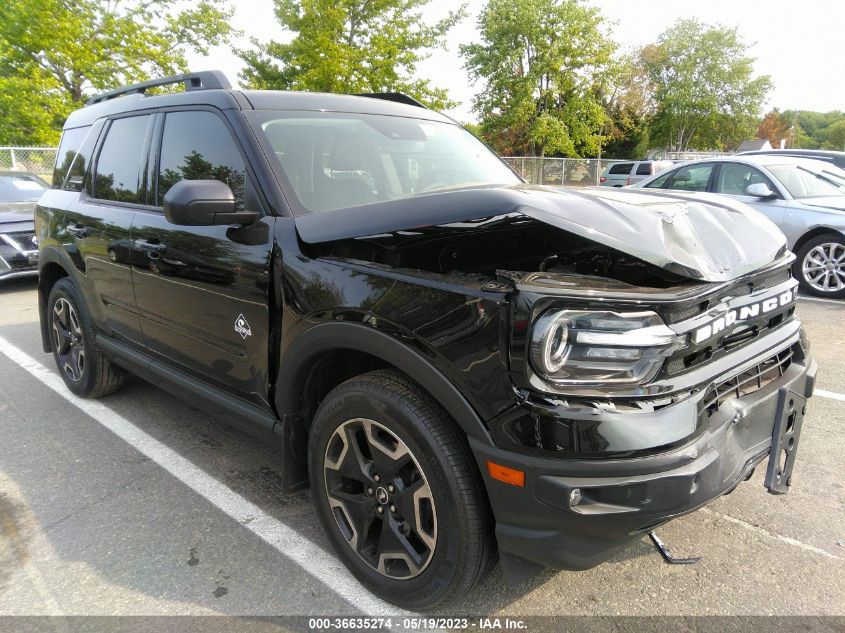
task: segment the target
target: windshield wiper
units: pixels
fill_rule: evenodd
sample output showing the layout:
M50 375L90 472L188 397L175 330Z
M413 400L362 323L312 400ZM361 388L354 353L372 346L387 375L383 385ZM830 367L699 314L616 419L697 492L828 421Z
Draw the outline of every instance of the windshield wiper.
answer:
M839 188L845 187L845 180L837 175L826 171L818 172L808 169L805 167L798 165L797 169L804 171Z

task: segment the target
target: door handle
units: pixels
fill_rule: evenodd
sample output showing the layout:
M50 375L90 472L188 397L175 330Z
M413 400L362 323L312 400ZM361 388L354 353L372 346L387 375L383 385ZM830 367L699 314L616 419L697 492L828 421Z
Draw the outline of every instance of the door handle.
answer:
M67 231L72 235L77 238L82 238L88 236L88 229L79 224L67 225Z
M139 240L136 244L139 249L146 253L147 257L155 260L159 259L167 250L167 245L157 242L153 242L145 240Z

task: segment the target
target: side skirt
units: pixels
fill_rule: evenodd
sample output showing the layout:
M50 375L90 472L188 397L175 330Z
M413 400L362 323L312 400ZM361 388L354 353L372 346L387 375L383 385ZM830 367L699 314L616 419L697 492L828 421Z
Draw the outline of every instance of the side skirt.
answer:
M278 420L272 412L242 400L157 360L123 343L98 333L96 337L96 344L105 356L119 366L229 424L265 442L278 445L273 429Z

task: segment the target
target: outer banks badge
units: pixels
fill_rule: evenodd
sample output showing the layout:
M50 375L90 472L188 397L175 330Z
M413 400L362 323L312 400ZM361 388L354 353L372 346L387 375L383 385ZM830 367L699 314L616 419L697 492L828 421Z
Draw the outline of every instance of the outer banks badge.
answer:
M244 339L252 335L251 328L243 314L240 314L237 318L235 322L234 328L237 333Z

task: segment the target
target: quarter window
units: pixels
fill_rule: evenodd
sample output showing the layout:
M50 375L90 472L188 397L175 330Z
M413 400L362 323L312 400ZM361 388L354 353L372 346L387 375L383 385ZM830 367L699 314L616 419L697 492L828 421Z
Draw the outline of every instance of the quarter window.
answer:
M227 184L234 194L238 210L243 209L245 177L245 167L240 153L223 121L209 111L173 112L166 115L162 139L158 178L158 205L162 207L164 197L172 186L182 180L218 180Z
M145 140L148 126L151 119L150 114L117 119L111 123L97 160L93 194L95 198L131 203L146 203L139 194L139 186L145 147Z

